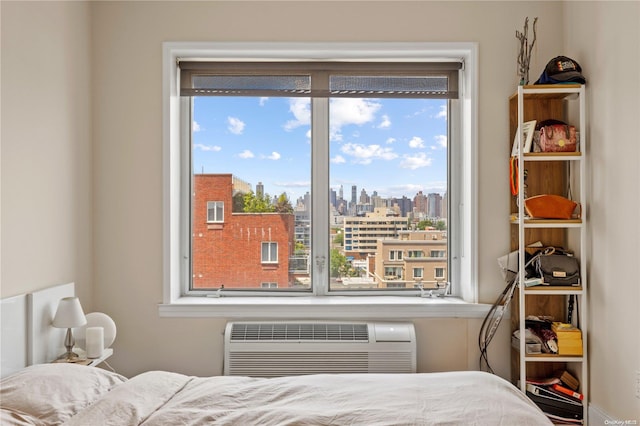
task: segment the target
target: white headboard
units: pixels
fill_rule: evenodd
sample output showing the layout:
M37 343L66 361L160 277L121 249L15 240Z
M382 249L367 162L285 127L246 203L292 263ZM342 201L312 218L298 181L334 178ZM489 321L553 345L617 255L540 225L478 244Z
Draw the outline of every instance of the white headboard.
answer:
M64 344L66 329L55 328L51 326L60 298L75 296L75 287L74 283L70 283L52 287L34 292L28 295L29 302L28 305L29 324L28 333L28 365L50 362L66 351Z
M0 302L0 368L0 377L4 377L14 372L19 370L27 365L27 295L20 295L3 299Z
M0 303L0 315L1 319L0 328L1 344L0 348L1 358L0 363L1 369L0 373L3 377L29 365L50 362L65 351L64 342L66 330L52 327L51 323L60 299L75 295L75 283L67 283L26 294L3 299Z

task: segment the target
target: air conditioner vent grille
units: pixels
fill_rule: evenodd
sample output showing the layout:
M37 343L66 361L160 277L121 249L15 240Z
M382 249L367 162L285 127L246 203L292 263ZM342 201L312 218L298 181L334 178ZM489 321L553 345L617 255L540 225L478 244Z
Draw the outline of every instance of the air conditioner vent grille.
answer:
M231 330L230 340L234 342L251 341L324 341L369 342L369 337L368 328L367 324L313 323L234 323Z

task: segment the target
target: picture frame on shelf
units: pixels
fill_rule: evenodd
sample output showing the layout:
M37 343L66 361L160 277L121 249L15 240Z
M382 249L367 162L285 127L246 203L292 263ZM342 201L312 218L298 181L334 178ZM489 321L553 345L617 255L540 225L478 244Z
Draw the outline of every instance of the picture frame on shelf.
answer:
M531 152L533 137L535 132L536 120L531 121L523 122L523 128L521 131L519 128L514 137L512 149L511 156L514 157L519 155L518 134L522 134L522 142L523 154Z

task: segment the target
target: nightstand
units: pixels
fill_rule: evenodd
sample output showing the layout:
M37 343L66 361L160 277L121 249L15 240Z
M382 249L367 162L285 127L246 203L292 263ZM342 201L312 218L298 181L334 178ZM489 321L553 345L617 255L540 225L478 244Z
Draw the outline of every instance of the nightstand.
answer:
M113 355L113 348L108 348L103 350L103 352L101 356L97 358L88 359L89 361L88 366L90 366L94 367L104 362L110 357Z
M69 362L87 366L95 367L103 363L106 363L106 360L113 355L113 348L108 348L103 351L101 356L97 358L86 358L86 353L80 349L76 349L77 353L78 351L79 358L73 361L67 361L62 359L51 361L55 363L60 363Z

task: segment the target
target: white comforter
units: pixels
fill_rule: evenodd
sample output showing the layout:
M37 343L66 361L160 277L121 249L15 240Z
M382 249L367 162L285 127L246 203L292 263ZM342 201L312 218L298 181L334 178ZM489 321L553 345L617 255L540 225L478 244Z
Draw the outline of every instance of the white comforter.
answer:
M191 377L168 372L155 371L141 374L116 386L92 404L72 417L66 424L72 426L101 425L238 425L242 426L265 425L360 425L367 426L390 425L460 425L503 426L550 425L549 421L539 409L511 384L495 376L480 372L463 372L387 375L378 374L330 375L318 375L265 379L221 376L205 378Z

